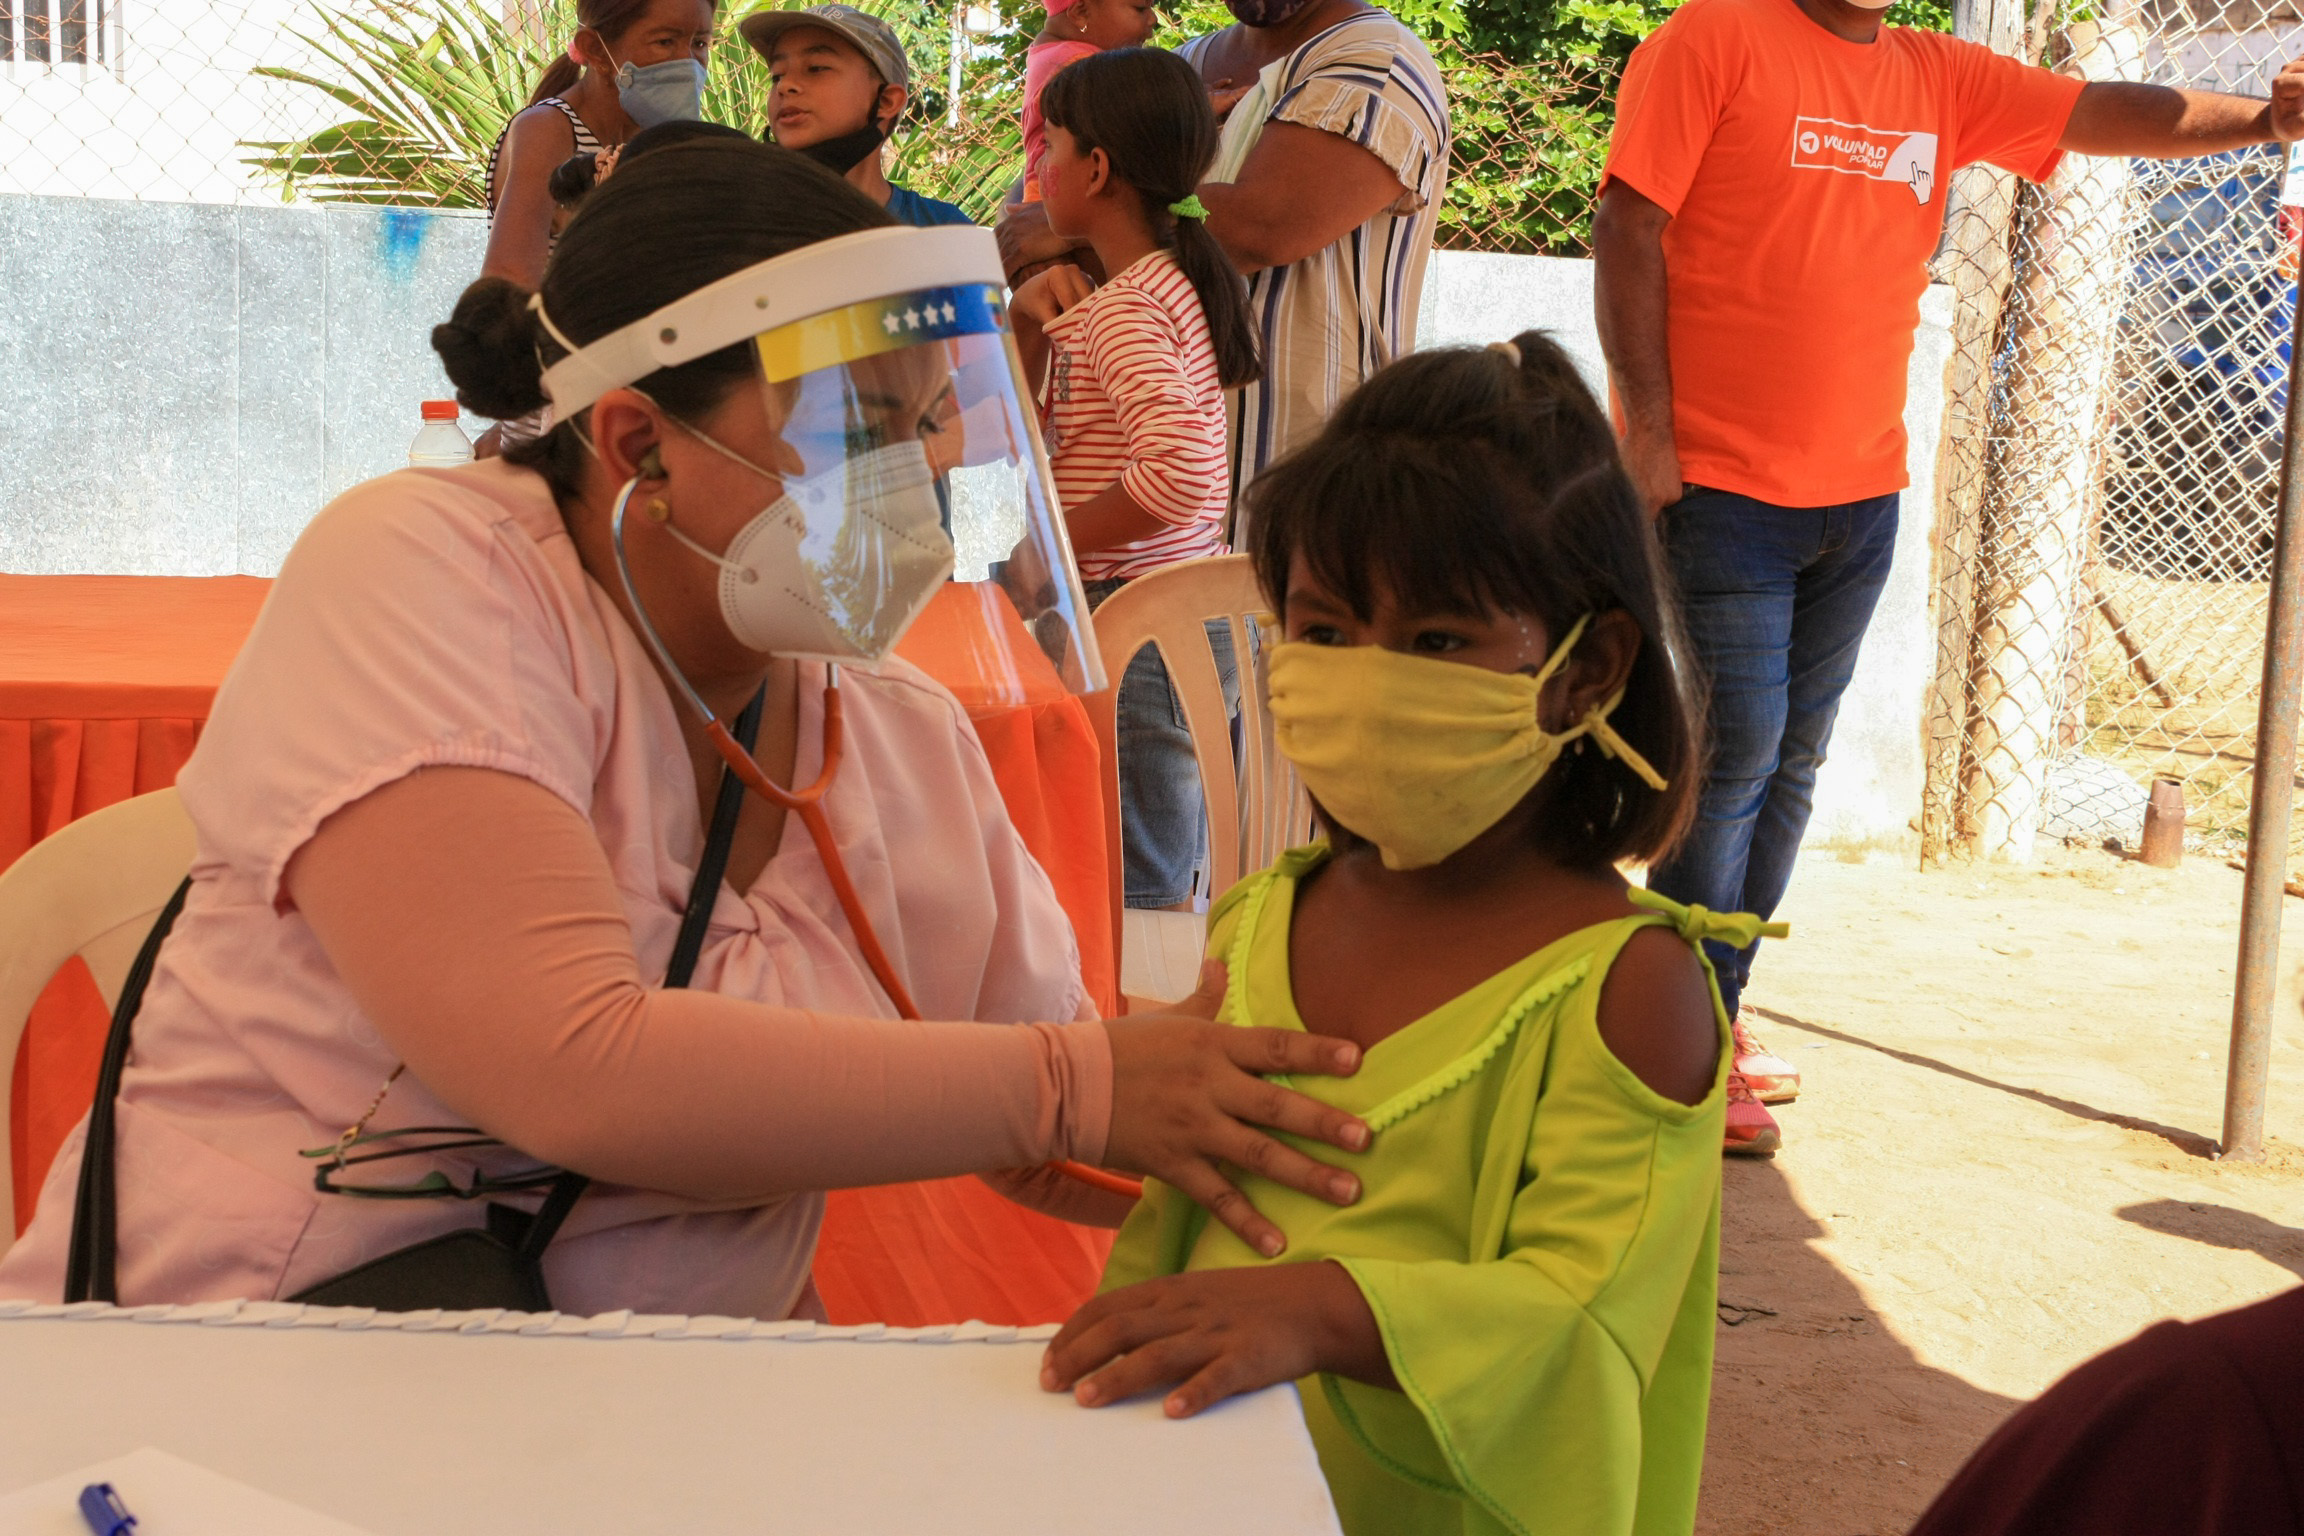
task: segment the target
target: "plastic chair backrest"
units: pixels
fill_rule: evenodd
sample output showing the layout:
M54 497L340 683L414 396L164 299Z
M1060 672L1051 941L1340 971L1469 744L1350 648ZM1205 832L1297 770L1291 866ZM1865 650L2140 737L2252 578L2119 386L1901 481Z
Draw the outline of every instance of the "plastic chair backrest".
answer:
M1115 955L1122 953L1123 874L1116 739L1118 685L1130 659L1146 643L1158 645L1193 739L1209 821L1209 890L1220 895L1245 873L1264 868L1288 848L1308 840L1312 825L1310 805L1293 770L1274 743L1264 681L1269 642L1257 623L1265 608L1247 556L1233 555L1178 563L1132 580L1097 608L1092 622L1111 687L1097 702L1097 727L1103 744ZM1206 624L1225 622L1241 672L1241 753L1235 761L1230 723Z
M175 789L170 788L114 804L60 828L0 872L0 1065L12 1073L31 1008L57 970L77 954L86 963L108 1008L116 1002L122 982L152 924L191 864L195 849L194 831ZM13 1169L0 1182L0 1254L11 1245L16 1231ZM0 1093L0 1150L12 1146L11 1092Z

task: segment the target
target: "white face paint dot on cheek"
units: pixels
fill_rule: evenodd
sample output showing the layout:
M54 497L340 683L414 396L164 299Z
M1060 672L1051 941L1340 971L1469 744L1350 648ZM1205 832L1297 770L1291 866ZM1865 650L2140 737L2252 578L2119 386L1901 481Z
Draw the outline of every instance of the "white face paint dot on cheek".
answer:
M1539 670L1548 656L1545 637L1539 634L1537 625L1524 615L1513 615L1513 623L1520 640L1520 648L1523 664L1514 670L1531 674Z

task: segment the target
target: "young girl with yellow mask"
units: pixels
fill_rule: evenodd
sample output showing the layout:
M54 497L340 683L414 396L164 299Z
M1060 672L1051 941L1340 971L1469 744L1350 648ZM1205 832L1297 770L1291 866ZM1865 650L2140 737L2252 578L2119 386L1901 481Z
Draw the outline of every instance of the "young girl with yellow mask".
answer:
M1247 1175L1241 1185L1288 1235L1285 1252L1259 1255L1173 1190L1154 1184L1119 1236L1102 1288L1050 1345L1042 1383L1094 1406L1162 1388L1176 1418L1240 1392L1294 1379L1347 1532L1686 1533L1693 1525L1712 1359L1727 1023L1699 941L1712 934L1750 943L1758 922L1684 909L1630 887L1616 866L1660 857L1690 820L1702 742L1678 625L1650 533L1602 412L1556 343L1533 332L1493 348L1423 353L1387 367L1348 401L1319 437L1254 484L1251 553L1283 632L1268 661L1275 734L1317 803L1327 839L1242 882L1210 914L1224 1022L1329 1033L1363 1048L1357 1076L1292 1085L1358 1114L1375 1132L1366 1152L1336 1159L1361 1181L1359 1201L1339 1209Z

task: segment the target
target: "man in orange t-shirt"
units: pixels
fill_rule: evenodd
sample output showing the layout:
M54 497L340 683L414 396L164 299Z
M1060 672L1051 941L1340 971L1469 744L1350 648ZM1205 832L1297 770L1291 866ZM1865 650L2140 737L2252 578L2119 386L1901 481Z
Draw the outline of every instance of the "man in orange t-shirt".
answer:
M1882 10L1842 0L1688 0L1630 58L1594 230L1597 317L1630 471L1661 531L1694 648L1710 684L1713 756L1694 829L1650 883L1673 900L1770 915L1789 883L1836 710L1889 568L1905 471L1904 384L1929 257L1939 238L1951 172L1982 160L2039 180L2069 151L2136 157L2195 156L2304 135L2304 60L2281 71L2271 102L2136 83L2081 83L1936 33L1881 25ZM1740 1013L1754 952L1713 944L1713 956L1735 1028L1728 1151L1772 1152L1781 1133L1763 1104L1795 1096L1798 1073L1759 1046Z

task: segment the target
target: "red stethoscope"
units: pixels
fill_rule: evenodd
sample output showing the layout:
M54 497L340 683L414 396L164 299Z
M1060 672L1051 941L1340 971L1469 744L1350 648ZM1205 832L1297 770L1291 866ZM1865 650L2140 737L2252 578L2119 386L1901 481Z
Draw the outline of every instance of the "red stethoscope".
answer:
M633 581L625 552L624 525L629 503L641 480L636 476L624 485L613 508L611 531L619 575L645 641L703 723L710 741L729 769L751 792L799 817L812 842L866 964L902 1018L917 1021L923 1017L882 946L857 893L822 802L839 770L844 751L844 719L837 664L829 664L823 697L822 766L813 784L795 791L776 784L689 683L654 628ZM1141 1183L1077 1161L1060 1160L1047 1165L1081 1183L1130 1198L1141 1197Z

